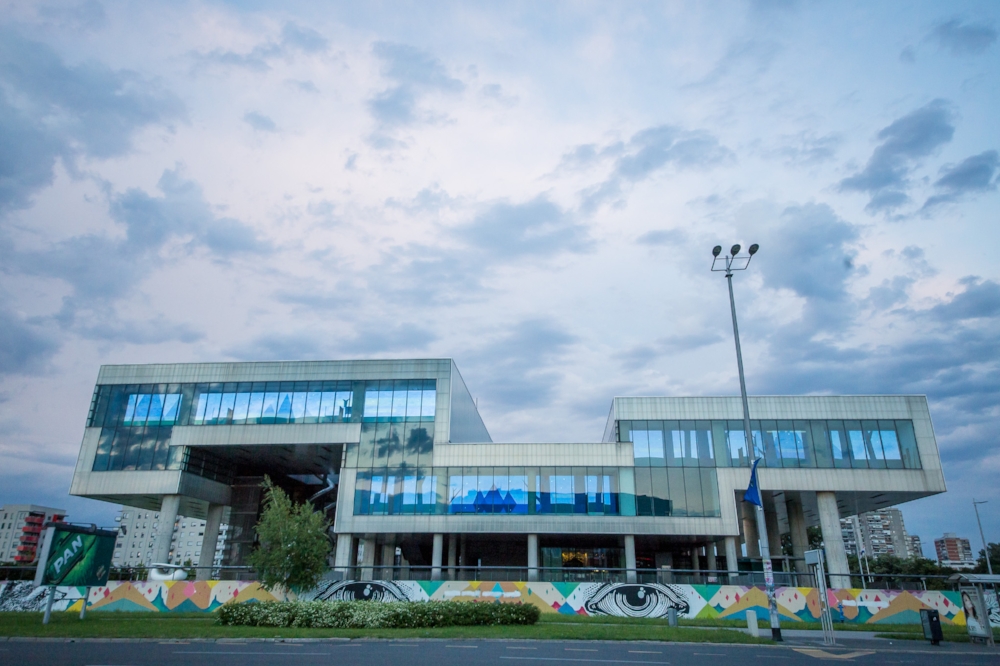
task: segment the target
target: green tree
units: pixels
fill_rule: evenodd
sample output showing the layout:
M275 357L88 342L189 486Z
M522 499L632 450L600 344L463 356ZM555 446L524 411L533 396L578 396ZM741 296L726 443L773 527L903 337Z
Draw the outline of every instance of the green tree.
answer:
M988 544L990 561L994 574L1000 573L1000 543L991 543ZM986 563L986 555L984 549L979 549L977 561L977 565L975 571L977 573L987 573L988 569Z
M250 554L250 563L255 568L261 585L270 591L279 586L295 591L309 589L315 586L327 568L327 558L331 548L328 533L329 523L323 514L315 511L308 503L294 504L284 490L274 485L268 476L262 485L265 490L264 510L255 528L260 545Z

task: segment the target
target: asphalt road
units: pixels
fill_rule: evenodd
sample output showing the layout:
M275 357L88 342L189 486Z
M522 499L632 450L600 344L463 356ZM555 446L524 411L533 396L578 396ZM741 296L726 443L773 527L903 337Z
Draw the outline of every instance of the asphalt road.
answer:
M576 664L583 666L618 666L632 664L639 666L691 665L790 666L836 662L879 665L997 666L1000 662L1000 650L954 645L937 648L918 642L895 642L891 646L870 641L856 642L851 647L827 648L805 642L777 647L765 646L624 642L522 641L483 640L376 640L283 642L78 641L9 641L0 642L0 665L57 664L61 666L108 666L182 664L213 666L275 664L291 666L318 664L354 665L431 666L471 665L480 666L558 666Z

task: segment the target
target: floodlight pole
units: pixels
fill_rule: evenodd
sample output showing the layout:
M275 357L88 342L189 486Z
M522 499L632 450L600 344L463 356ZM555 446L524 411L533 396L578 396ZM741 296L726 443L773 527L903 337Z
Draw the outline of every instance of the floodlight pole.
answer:
M780 618L777 607L772 566L766 522L763 507L755 506L759 540L759 546L763 562L766 592L768 599L771 631L773 640L780 643L783 639L781 635ZM743 413L743 421L748 453L752 451L753 443L750 423L748 402L740 341L732 280L733 270L732 264L739 247L734 245L733 256L725 256L726 267L725 274L728 285L739 375ZM756 245L750 251L756 252ZM744 266L735 270L745 270Z
M984 546L984 550L988 572L992 576L993 572L990 560L990 556L989 545L985 538L978 510L978 505L987 503L987 501L976 501L973 497L973 503L979 529Z

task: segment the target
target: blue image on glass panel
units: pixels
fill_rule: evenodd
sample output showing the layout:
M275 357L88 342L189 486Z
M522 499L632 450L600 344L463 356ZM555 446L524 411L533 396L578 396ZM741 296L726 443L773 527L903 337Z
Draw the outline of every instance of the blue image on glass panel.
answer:
M304 414L305 422L314 423L319 421L320 406L322 399L322 393L318 391L311 391L306 394L305 410Z
M394 422L402 422L406 415L408 390L407 392L406 388L408 381L395 381L392 394L393 397L390 415L390 420Z
M420 476L418 480L418 488L419 488L417 513L421 513L430 514L435 513L438 503L437 490L437 475Z
M171 425L175 423L177 419L181 402L181 394L167 394L164 399L164 404L161 419L161 423L167 425Z
M852 460L852 467L867 468L868 452L865 442L863 433L860 428L860 422L845 422L845 426L847 430L847 437L850 449Z
M569 475L560 475L550 476L549 482L551 490L550 498L551 504L555 506L560 505L564 506L568 505L571 507L575 505L574 481L573 477L570 473Z
M249 410L250 396L252 395L248 392L238 392L236 396L233 409L233 415L232 422L235 424L244 424L247 420L247 414Z
M264 396L260 423L274 423L277 416L279 392L266 392Z
M416 512L415 510L418 502L418 478L416 470L411 470L403 473L402 490L402 513L408 514L412 514Z
M198 402L195 413L193 424L199 425L204 423L204 416L207 408L208 400L208 394L202 392L198 397Z
M164 403L164 396L161 394L152 394L150 398L149 411L147 421L148 425L157 425L161 422Z
M371 514L376 515L384 514L386 510L387 498L387 479L384 473L373 473L371 479L371 487L369 505Z
M343 390L337 392L337 406L335 414L339 420L344 421L350 420L352 413L353 391L349 390Z
M733 421L729 421L727 427L727 436L731 461L734 466L747 466L750 459L749 451L747 447L746 434L743 423Z
M366 385L363 414L364 421L372 421L376 420L378 413L379 399L378 382L371 382Z
M649 432L645 426L645 422L634 422L631 434L632 438L634 454L634 464L637 466L649 466Z
M392 406L392 381L381 381L379 383L377 419L381 422L387 422L391 416Z
M435 415L436 397L436 390L434 387L434 380L425 383L424 389L422 390L421 411L421 420L434 420Z
M208 394L207 404L204 416L204 424L215 424L218 419L219 408L221 404L222 395L217 393Z
M280 391L278 399L276 417L275 423L288 423L290 420L293 394L289 391Z
M251 392L247 412L246 422L249 424L256 424L260 422L265 399L265 394L262 392Z
M665 465L663 430L659 427L652 427L653 423L647 432L648 442L648 451L649 465L661 467Z
M134 416L137 397L138 395L134 394L129 395L124 419L123 423L126 425L130 425L132 423Z
M220 402L219 414L216 423L221 424L227 424L232 422L233 414L235 405L236 393L232 392L222 394Z
M307 393L303 392L295 392L292 397L290 422L297 423L304 423Z
M321 395L321 400L318 418L319 422L324 423L334 422L338 407L337 392L333 391L324 391Z
M421 400L422 392L420 388L412 385L418 382L411 382L411 386L406 390L406 407L405 414L406 420L419 420L421 413Z
M513 509L507 513L519 514L523 515L528 513L528 499L527 476L519 474L510 474L508 482L508 490L507 494L513 502Z

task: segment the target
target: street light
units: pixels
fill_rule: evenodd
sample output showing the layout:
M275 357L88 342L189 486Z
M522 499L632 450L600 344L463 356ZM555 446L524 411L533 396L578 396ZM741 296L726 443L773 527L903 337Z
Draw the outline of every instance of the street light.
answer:
M728 284L742 402L745 439L749 451L753 445L750 423L748 403L732 281L733 271L746 270L752 258L759 251L759 245L755 243L749 246L747 255L740 255L741 247L738 243L732 246L728 255L722 256L722 245L716 245L712 251L713 258L712 272L725 272ZM765 584L769 605L770 623L773 641L782 641L779 616L777 607L769 543L763 506L756 506L756 518L765 578Z
M989 575L993 575L993 572L990 560L990 555L989 546L985 539L978 510L978 505L987 503L989 501L976 501L973 497L973 503L979 529L984 546L984 551Z

